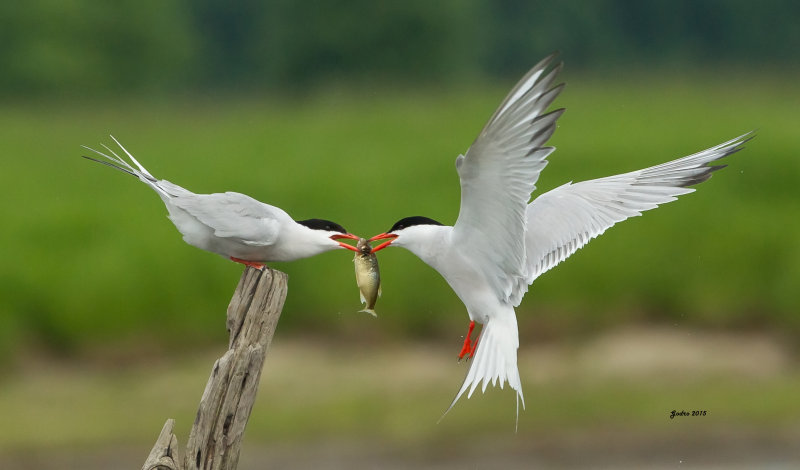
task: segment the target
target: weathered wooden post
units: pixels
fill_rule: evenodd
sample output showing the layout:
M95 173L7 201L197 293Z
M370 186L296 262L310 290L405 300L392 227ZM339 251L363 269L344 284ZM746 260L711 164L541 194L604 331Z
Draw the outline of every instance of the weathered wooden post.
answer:
M263 363L283 307L287 291L287 277L284 273L267 268L262 271L247 267L240 280L229 305L227 313L227 328L230 335L229 350L216 361L202 397L195 421L191 430L185 453L182 460L179 450L177 440L173 432L174 420L168 418L142 470L233 470L237 466L242 439L256 396Z

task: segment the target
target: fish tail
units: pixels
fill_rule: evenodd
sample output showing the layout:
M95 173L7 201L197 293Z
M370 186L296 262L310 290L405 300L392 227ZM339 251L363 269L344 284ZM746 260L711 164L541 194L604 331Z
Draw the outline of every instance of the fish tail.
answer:
M367 313L373 316L373 317L377 317L377 313L371 308L366 308L364 309L359 311L359 313Z

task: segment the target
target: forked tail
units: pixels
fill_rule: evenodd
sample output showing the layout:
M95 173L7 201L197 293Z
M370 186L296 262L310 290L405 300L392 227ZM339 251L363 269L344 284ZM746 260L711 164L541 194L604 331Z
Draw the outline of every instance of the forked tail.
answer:
M467 398L471 397L476 388L482 383L481 391L484 393L490 382L494 387L499 383L501 390L507 380L512 389L516 391L517 397L517 422L520 402L525 407L520 378L517 365L517 351L519 343L516 319L512 309L511 315L500 315L492 318L484 325L479 338L474 359L469 369L465 380L453 401L444 414L450 411L462 395L467 391Z

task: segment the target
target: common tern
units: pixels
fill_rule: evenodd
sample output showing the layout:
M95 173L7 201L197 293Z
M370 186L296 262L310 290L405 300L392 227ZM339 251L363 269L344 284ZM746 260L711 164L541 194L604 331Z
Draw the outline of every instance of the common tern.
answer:
M517 395L517 420L520 401L525 406L517 364L518 332L515 310L533 281L615 224L695 190L687 187L703 182L724 165L709 165L737 151L751 138L752 132L692 155L645 169L603 178L562 185L529 201L540 173L547 163L546 159L555 149L546 145L564 108L545 113L565 84L553 85L562 63L552 66L554 54L534 66L512 89L465 154L457 157L455 163L461 186L460 212L454 226L448 226L427 217L417 216L400 219L386 232L372 237L370 241L387 240L373 248L373 253L390 246L404 247L441 274L466 307L470 319L469 328L458 360L468 355L473 360L463 383L445 415L466 391L469 399L481 382L484 393L488 384L503 386L507 382ZM475 342L470 338L476 322L484 325Z
M236 262L262 270L266 262L291 261L308 257L332 250L343 248L358 252L357 248L337 240L344 239L359 239L337 223L323 219L293 220L283 209L260 202L249 196L235 192L196 194L166 180L159 180L149 173L115 138L110 136L135 166L133 166L103 143L106 153L83 146L106 160L83 156L86 158L135 176L155 191L166 205L169 218L183 236L185 242L200 249L219 254Z

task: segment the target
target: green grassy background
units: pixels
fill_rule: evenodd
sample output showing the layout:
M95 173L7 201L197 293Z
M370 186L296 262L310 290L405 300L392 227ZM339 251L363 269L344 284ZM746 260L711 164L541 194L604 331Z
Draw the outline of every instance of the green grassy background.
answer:
M800 166L797 4L789 1L549 2L498 0L329 3L251 2L234 7L217 2L57 2L41 0L0 6L0 188L0 469L138 468L166 418L175 417L177 437L184 445L210 366L226 345L225 310L243 267L184 244L154 193L133 178L81 158L83 145L97 147L114 134L155 174L198 192L239 191L283 208L296 218L325 217L365 237L386 230L400 217L423 214L451 224L457 217L459 190L454 164L523 70L554 49L563 51L567 88L555 104L567 108L551 141L558 148L538 183L538 193L563 184L643 168L704 149L755 129L757 136L695 193L613 228L536 282L518 310L521 343L519 367L528 407L513 433L513 395L507 388L463 401L438 425L467 368L455 361L468 320L463 307L438 274L403 249L380 252L384 295L377 304L378 319L360 313L350 251L274 266L290 275L289 292L247 432L240 468L506 469L553 468L799 468L800 369L798 361ZM671 409L706 409L709 416L669 420Z
M565 74L568 86L556 104L568 108L552 141L558 148L538 184L540 192L565 183L638 169L698 151L756 128L758 136L695 193L612 229L535 283L518 311L522 347L520 361L528 408L513 439L513 397L505 389L461 403L441 425L434 424L461 380L464 369L453 364L468 319L459 301L437 274L403 249L380 253L384 295L378 303L378 320L360 313L350 254L345 250L275 267L290 274L289 294L247 436L242 469L283 461L295 468L345 461L405 462L412 454L426 463L486 458L541 462L547 468L582 459L673 464L677 460L740 462L787 459L798 432L796 345L800 249L797 245L800 165L796 129L800 93L789 74L752 72L663 74L641 71L624 76ZM177 418L178 437L184 442L210 365L225 344L224 311L243 268L183 243L156 195L135 179L80 158L82 145L97 146L112 132L152 173L198 192L237 190L281 207L297 218L326 217L365 237L386 230L397 218L420 213L451 224L457 216L459 193L453 158L465 150L512 82L444 90L330 89L302 97L224 97L32 103L0 109L4 149L0 281L0 347L4 374L0 379L0 416L13 425L0 429L0 463L15 468L106 468L109 462L138 466L167 416ZM648 374L604 374L613 357L589 346L598 337L630 325L644 325L645 349L620 346L622 357L644 358ZM742 352L721 363L710 357L722 350L704 331L723 331ZM707 407L714 415L702 421L669 421L671 408ZM655 324L692 341L660 347L647 333ZM777 361L745 341L755 332L779 352ZM659 366L658 358L685 355L675 368ZM686 344L706 346L686 357ZM740 360L754 364L744 371L736 368Z
M198 192L239 191L283 208L296 218L323 217L340 222L352 232L367 236L386 230L400 217L421 214L452 224L458 213L459 189L453 161L470 143L511 83L496 83L493 87L418 91L334 89L301 98L215 98L179 101L65 102L2 108L0 116L5 156L0 182L4 188L0 280L0 350L11 351L25 346L68 355L101 349L113 354L214 344L220 339L224 310L241 270L240 266L186 245L167 218L161 201L141 182L83 159L81 145L98 146L112 132L154 174ZM712 74L652 75L642 72L621 77L565 75L568 86L555 105L568 108L551 142L558 147L538 184L540 192L561 184L633 170L686 155L756 129L757 136L694 194L617 226L535 282L518 311L522 331L532 338L579 334L622 323L642 321L740 329L753 327L797 333L800 326L796 288L800 276L799 217L797 112L800 96L790 77L767 73ZM378 323L360 314L350 255L343 250L276 267L290 274L290 289L280 333L381 341L401 334L414 338L453 337L466 323L465 311L441 278L409 253L399 249L385 251L380 258L384 282Z

